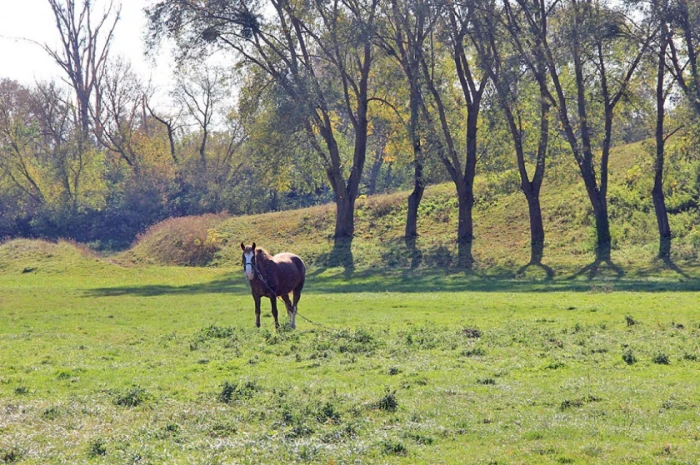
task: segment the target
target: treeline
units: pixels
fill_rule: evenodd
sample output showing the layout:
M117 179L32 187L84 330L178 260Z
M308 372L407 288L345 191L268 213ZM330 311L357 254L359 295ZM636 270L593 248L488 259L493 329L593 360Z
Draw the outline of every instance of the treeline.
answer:
M585 187L596 230L596 263L610 262L609 159L613 145L653 137L655 142L641 175L653 180L652 196L659 229L659 258L671 260L671 236L665 194L682 188L685 202L673 208L697 209L700 190L696 122L700 109L700 73L697 62L700 40L700 4L681 0L435 0L284 0L199 3L185 0L161 0L148 9L149 27L146 49L155 54L164 41L173 46L180 71L165 103L155 104L153 89L132 72L127 62L109 57L109 42L118 22L118 11L109 9L97 16L88 2L49 0L65 47L48 51L63 68L71 90L51 83L27 87L5 80L0 87L0 235L61 236L121 247L146 226L165 217L213 212L250 213L334 201L336 205L335 239L339 249L346 248L354 233L355 202L359 195L410 188L405 234L410 247L418 234L418 209L427 183L452 181L458 201L458 264L472 267L474 180L477 173L497 172L513 178L521 188L530 217L531 265L542 265L545 241L540 195L547 167L570 159ZM204 66L209 55L216 53L219 66Z

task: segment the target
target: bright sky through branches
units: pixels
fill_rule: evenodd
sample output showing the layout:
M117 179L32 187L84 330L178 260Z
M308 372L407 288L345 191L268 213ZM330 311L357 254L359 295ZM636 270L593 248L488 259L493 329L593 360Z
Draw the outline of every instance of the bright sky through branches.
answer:
M11 78L29 86L37 80L61 79L65 77L59 68L41 47L32 41L58 47L59 37L52 11L47 0L0 0L0 78ZM112 57L121 56L127 58L132 64L137 72L147 80L150 76L156 86L167 86L171 76L167 54L161 55L155 68L144 57L143 35L146 21L143 9L152 2L148 0L121 0L122 6L121 18L117 26L112 47ZM106 0L94 1L94 14L97 19L109 2ZM115 0L115 7L119 4L119 0Z

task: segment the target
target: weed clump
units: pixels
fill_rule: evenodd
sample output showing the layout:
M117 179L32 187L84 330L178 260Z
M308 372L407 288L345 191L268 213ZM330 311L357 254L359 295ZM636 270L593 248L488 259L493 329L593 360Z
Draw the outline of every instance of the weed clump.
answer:
M670 363L670 359L668 355L664 353L659 353L652 359L653 363L663 365L669 365Z
M400 373L401 373L401 369L397 367L393 366L388 368L388 373L391 377L392 376L396 375Z
M637 359L631 349L627 349L627 350L623 352L622 358L625 362L626 364L631 365L632 365L637 362Z
M468 328L463 328L462 333L465 337L470 338L479 338L482 336L482 332L477 328L470 328L466 327Z
M222 423L217 423L212 426L210 432L210 436L220 438L235 435L238 431L237 427L233 423L226 422Z
M432 445L435 441L433 437L425 435L419 432L409 432L403 435L405 438L410 439L414 441L420 445Z
M104 456L107 454L107 450L106 443L102 438L97 438L89 443L88 455L91 457L95 457Z
M381 445L382 451L385 455L389 455L406 456L408 452L407 448L401 441L389 439L382 441Z
M320 423L339 423L341 416L335 404L329 401L327 401L317 409L314 413L316 420Z
M578 399L568 400L564 400L560 405L559 409L562 411L568 410L568 409L581 407L587 403L598 402L602 400L601 398L593 395L589 395Z
M250 380L240 383L231 383L227 381L222 384L221 390L218 396L218 400L223 403L230 403L235 400L239 400L252 398L256 393L262 389L260 385L255 381Z
M114 404L119 406L130 407L135 407L147 401L151 397L146 390L137 385L135 385L126 391L121 393L117 394L114 400Z
M398 402L396 396L396 390L392 391L388 388L386 388L384 396L376 403L376 407L381 410L390 412L394 412L398 407Z
M368 331L362 328L358 328L354 331L344 330L334 333L328 341L317 345L317 350L333 349L341 353L371 353L379 344L376 338Z
M19 449L15 448L12 448L8 450L0 449L0 460L6 464L18 462L22 459L23 455Z
M53 420L57 418L61 415L61 411L58 407L54 406L48 408L42 412L42 417L48 420Z
M461 355L468 357L485 356L486 352L483 348L477 347L477 348L465 350L461 352Z

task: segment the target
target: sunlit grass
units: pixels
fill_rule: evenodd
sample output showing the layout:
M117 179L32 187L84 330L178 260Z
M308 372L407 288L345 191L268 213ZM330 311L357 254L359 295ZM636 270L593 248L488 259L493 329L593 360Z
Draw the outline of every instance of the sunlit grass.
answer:
M298 329L274 331L268 304L264 304L263 328L255 329L252 301L239 269L92 267L92 258L78 256L71 269L41 261L39 270L28 272L14 268L0 275L0 460L7 463L356 463L691 463L700 453L698 364L700 359L700 317L697 313L698 287L696 280L640 279L597 281L558 279L550 283L459 275L356 272L350 276L342 270L318 270L310 276L299 311L328 329L297 319Z

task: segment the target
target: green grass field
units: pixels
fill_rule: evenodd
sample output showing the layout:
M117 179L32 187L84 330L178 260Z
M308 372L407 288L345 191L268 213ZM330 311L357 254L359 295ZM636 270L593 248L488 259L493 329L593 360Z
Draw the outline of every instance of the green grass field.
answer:
M268 303L264 301L262 329L254 328L253 304L240 269L157 267L123 267L80 253L67 244L16 242L1 246L0 275L0 463L47 464L57 463L224 464L251 463L553 464L626 463L696 464L700 453L700 312L700 284L696 278L556 279L552 282L498 279L430 271L356 272L349 276L343 269L313 269L300 304L300 314L325 326L320 327L298 318L298 330L274 332Z

